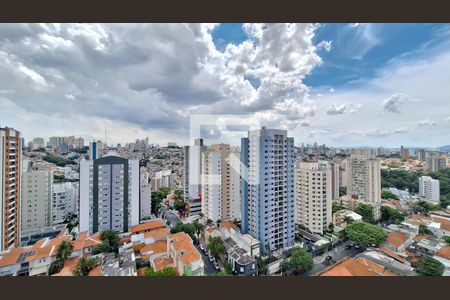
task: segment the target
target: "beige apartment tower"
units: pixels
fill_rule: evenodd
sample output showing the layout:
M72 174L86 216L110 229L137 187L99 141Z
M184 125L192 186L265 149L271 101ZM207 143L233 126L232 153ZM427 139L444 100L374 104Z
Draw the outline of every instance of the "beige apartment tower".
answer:
M296 196L295 211L295 217L296 223L305 227L313 233L323 234L324 230L327 229L332 220L332 201L333 183L332 176L333 166L328 162L322 161L320 162L300 162L295 173L295 192Z

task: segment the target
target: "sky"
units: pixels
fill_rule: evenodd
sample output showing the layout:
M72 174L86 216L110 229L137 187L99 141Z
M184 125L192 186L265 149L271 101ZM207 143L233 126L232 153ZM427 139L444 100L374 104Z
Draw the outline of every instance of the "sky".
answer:
M296 145L316 142L333 146L437 147L450 144L450 24L255 24L0 24L0 125L20 130L27 141L39 137L75 135L89 140L104 139L106 130L108 144L124 143L148 137L151 143L162 144L173 141L183 146L199 135L191 129L198 115L208 116L211 121L201 126L200 135L205 138L237 145L248 129L263 126L288 130L288 135L294 137Z

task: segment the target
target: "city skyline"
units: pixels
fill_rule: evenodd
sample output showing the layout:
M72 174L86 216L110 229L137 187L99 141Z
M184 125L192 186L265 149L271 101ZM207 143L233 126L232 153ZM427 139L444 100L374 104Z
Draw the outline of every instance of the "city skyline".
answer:
M152 24L4 24L0 29L0 87L1 123L21 131L27 142L36 137L76 135L86 140L103 139L107 128L109 144L118 144L148 136L151 142L188 144L188 116L199 113L245 115L270 128L286 129L297 142L326 144L338 147L351 146L398 146L435 147L444 146L450 135L450 111L445 110L450 89L446 81L450 74L449 26L444 24Z

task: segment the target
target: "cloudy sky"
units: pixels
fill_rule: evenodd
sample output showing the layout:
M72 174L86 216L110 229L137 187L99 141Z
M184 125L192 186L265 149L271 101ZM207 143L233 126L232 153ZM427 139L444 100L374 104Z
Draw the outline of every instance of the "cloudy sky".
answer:
M208 127L205 134L218 135L225 142L236 143L246 122L251 125L260 124L270 127L287 129L297 144L317 142L337 146L439 146L450 144L450 26L445 24L62 24L0 24L0 126L14 127L22 132L25 138L71 135L102 139L106 128L109 143L124 143L148 136L151 142L161 144L169 142L188 144L190 117L197 115L217 115L217 121L225 115L233 115L233 119L224 126Z

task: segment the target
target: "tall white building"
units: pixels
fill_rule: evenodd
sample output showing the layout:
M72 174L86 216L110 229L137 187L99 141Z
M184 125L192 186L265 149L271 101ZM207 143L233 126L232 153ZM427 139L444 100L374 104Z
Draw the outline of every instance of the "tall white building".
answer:
M128 232L130 227L139 223L140 200L139 160L131 160L118 156L113 153L110 153L100 158L93 160L82 160L80 163L80 231L88 231L92 233L107 230L114 230L120 233Z
M21 200L21 192L22 154L22 138L20 132L8 127L0 128L0 251L19 246L19 240L21 221L20 222Z
M144 167L141 167L140 170L140 220L151 216L151 190L149 182L149 177L148 173Z
M21 215L21 229L22 231L50 226L51 222L50 210L53 179L53 171L28 171L22 173L22 192Z
M241 229L244 234L248 233L260 241L263 254L268 255L270 251L293 246L294 242L294 232L295 228L294 219L294 139L287 137L287 130L267 129L264 126L261 130L248 131L248 138L241 138L242 184L242 208Z
M55 225L63 223L68 217L75 214L76 215L78 210L79 188L79 183L75 182L59 182L57 183L53 183L51 202L51 225Z
M440 200L440 184L439 180L434 179L428 176L421 176L419 180L419 193L421 197L436 204L439 204Z
M220 220L227 220L240 219L240 210L236 209L240 206L240 164L232 164L240 157L239 152L233 151L229 144L217 144L209 147L203 152L202 159L202 212L205 218L215 221ZM237 169L233 167L237 165Z
M200 197L202 191L201 186L202 154L206 147L203 144L203 139L194 139L194 145L188 146L184 148L185 152L185 167L184 171L185 185L185 190L186 198L192 199L196 199Z
M358 201L367 204L371 204L374 208L374 216L375 220L380 219L381 193L381 179L380 160L371 155L361 155L357 154L355 155L351 155L347 160L348 172L347 176L348 181L347 190L347 194Z
M296 186L296 206L295 215L296 223L308 228L311 232L321 234L327 229L332 220L332 192L333 188L332 173L333 166L328 162L323 161L319 162L300 162L296 170L295 182Z

